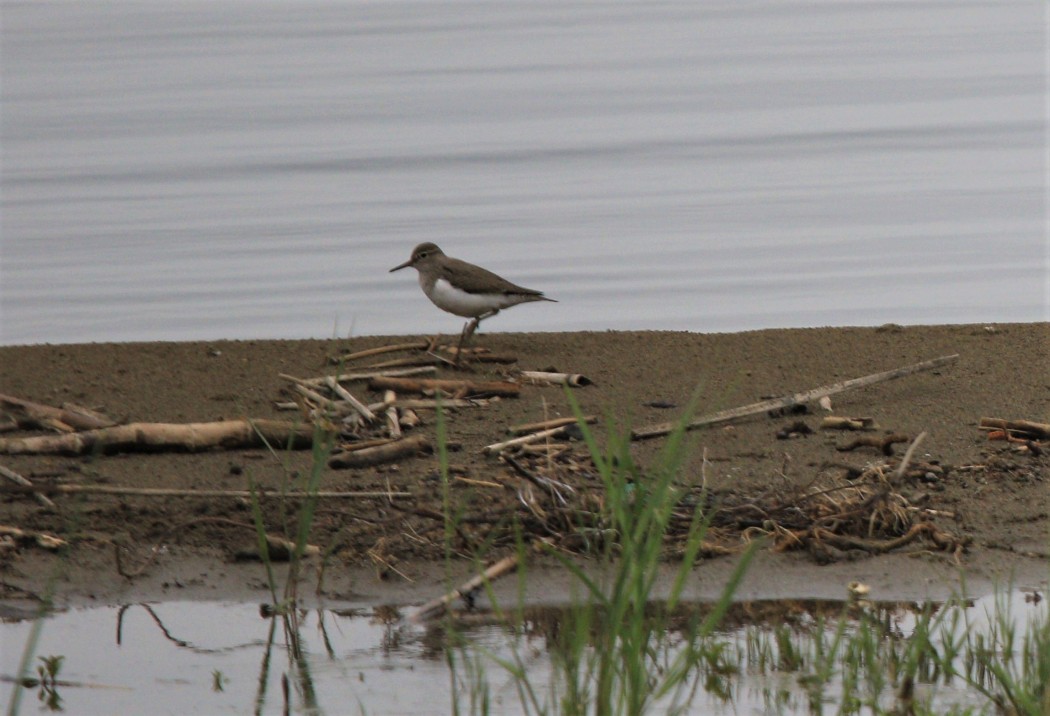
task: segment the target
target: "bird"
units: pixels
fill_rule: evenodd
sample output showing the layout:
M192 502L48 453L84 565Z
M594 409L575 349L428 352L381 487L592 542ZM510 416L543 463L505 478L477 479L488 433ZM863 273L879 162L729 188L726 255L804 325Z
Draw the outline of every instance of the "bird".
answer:
M390 269L390 273L409 267L417 269L420 286L429 299L439 308L455 315L474 319L465 325L460 341L460 349L464 341L470 338L482 320L493 317L503 309L523 303L539 301L558 302L539 291L517 285L486 269L446 255L435 243L427 242L416 245L409 260Z

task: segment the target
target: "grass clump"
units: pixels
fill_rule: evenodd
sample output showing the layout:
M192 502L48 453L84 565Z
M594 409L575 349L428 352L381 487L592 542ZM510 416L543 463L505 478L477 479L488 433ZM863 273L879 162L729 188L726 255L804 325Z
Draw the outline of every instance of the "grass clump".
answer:
M630 457L628 438L612 439L604 451L581 420L582 435L600 479L602 512L599 526L589 514L581 530L597 536L599 567L582 565L547 544L547 549L571 574L583 594L569 610L562 628L550 644L553 672L542 689L531 676L520 643L510 657L488 655L511 675L525 713L570 715L587 713L633 716L658 710L662 713L686 713L703 677L706 689L716 688L732 670L722 640L713 638L756 548L745 550L716 604L701 617L699 612L675 624L673 646L670 641L671 615L677 611L702 545L708 522L702 508L705 500L686 499L687 493L676 486L684 456L685 420L671 436L653 468L642 471ZM488 685L475 646L450 644L450 649L470 671L471 713L488 712ZM693 515L684 543L680 539L667 595L654 601L657 585L669 570L667 542L672 521L685 508ZM524 563L525 543L519 538L520 561ZM457 701L452 705L457 714L463 705ZM448 662L455 670L455 655Z

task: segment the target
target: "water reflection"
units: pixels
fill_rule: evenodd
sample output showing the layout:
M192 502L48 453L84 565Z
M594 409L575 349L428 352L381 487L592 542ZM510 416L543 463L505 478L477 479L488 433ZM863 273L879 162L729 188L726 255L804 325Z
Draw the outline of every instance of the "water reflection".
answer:
M457 613L450 619L417 627L405 625L396 606L279 611L242 604L170 602L71 610L47 618L35 653L46 659L61 657L60 667L50 682L37 670L20 682L15 679L22 645L26 643L31 622L15 615L0 626L3 645L1 695L10 702L18 693L24 703L37 695L45 707L81 714L202 712L332 714L361 710L371 713L447 713L455 697L464 708L482 679L489 707L508 713L525 712L515 680L496 661L524 666L535 691L545 694L558 677L558 664L574 635L579 612L571 608L532 606L504 613L484 609ZM712 641L714 656L698 665L693 676L697 702L711 712L804 713L835 701L852 657L844 652L836 661L836 678L816 686L820 652L864 627L873 637L866 660L910 642L930 614L936 619L944 604L911 602L874 603L809 600L778 600L734 603ZM654 664L669 664L680 649L687 648L692 627L712 607L692 603L667 614L654 605L650 615L668 628L653 650ZM992 597L966 603L929 638L949 644L967 633L1003 632L990 615L995 604ZM914 689L924 697L934 694L945 703L973 703L976 694L948 676L935 659L919 665ZM1047 604L1018 592L1006 599L1008 609L1022 627L1047 619ZM601 613L592 613L586 627L593 635L609 627ZM897 698L891 682L885 682L880 699ZM973 678L989 681L992 675L973 671Z

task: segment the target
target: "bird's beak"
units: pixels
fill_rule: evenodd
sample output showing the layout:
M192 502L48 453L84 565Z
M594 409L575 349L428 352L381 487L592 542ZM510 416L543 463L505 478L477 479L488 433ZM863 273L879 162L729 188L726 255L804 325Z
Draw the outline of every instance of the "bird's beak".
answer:
M414 260L410 259L409 260L389 270L389 272L392 272L411 266Z

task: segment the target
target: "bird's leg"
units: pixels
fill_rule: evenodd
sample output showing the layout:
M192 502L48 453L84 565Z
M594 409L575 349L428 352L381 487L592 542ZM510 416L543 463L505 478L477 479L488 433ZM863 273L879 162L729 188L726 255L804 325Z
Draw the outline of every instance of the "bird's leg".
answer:
M499 309L494 309L476 317L465 324L457 349L456 360L455 365L458 367L463 351L464 345L474 334L482 320L492 317L499 313Z
M481 321L499 314L499 309L494 309L476 317L470 322L468 323L466 337L468 339L473 336L474 333L479 326Z
M476 318L475 321L468 322L464 325L456 351L454 361L453 363L454 367L459 368L463 353L463 347L470 334L472 334L475 328L470 327L476 322Z

